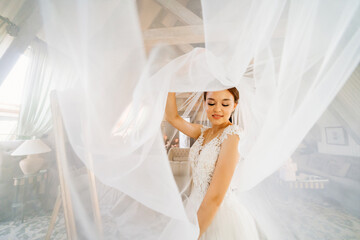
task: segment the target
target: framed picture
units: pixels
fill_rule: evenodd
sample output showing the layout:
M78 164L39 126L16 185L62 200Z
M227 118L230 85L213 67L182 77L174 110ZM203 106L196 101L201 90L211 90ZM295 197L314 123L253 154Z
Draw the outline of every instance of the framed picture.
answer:
M326 127L325 129L326 139L326 143L332 145L348 145L348 136L344 128L342 127Z

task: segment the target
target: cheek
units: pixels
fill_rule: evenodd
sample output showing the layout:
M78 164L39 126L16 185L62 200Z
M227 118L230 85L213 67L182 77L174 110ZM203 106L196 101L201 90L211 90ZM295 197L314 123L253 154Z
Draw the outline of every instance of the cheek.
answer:
M226 115L230 116L232 113L234 109L234 105L230 105L232 106L227 107L225 111L226 113Z
M232 112L227 110L225 111L224 112L224 116L228 117L226 118L230 117L231 113Z

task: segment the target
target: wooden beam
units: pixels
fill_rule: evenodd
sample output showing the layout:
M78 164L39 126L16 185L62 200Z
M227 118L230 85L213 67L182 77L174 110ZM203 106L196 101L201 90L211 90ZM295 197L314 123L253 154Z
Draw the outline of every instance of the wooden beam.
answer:
M93 171L94 168L93 163L93 158L92 154L87 151L87 158L88 166L89 166L87 170L89 180L89 184L91 200L93 213L94 221L97 228L97 235L98 233L97 239L102 240L103 238L103 229L101 215L99 202L98 195L96 187L96 179L95 175Z
M169 11L168 12L163 18L161 22L164 26L168 27L175 26L175 25L178 20L178 19L174 14ZM184 6L186 6L189 0L178 0L178 2Z
M187 53L193 50L194 48L192 45L188 44L180 44L182 45L177 45L178 49L182 51L183 53Z
M146 30L143 35L144 35L144 40L146 45L154 45L158 44L163 43L171 45L183 44L196 43L204 43L204 32L203 25L192 25L190 26L184 26L164 28L152 29Z
M52 115L54 132L55 139L56 153L56 159L59 177L60 186L61 194L61 198L64 213L66 230L67 232L67 239L74 240L78 239L77 234L76 225L71 197L69 185L69 179L67 178L65 173L68 168L68 162L66 152L65 139L66 135L60 109L58 103L57 91L53 90L50 94L50 98Z
M172 13L182 22L186 24L193 25L202 25L203 23L202 19L195 14L191 11L175 0L155 0Z
M153 22L160 12L162 8L160 5L152 0L140 0L139 3L139 20L143 31L149 28Z
M175 15L170 12L169 11L162 20L162 24L167 27L173 27L176 23L178 20L178 19ZM186 53L187 53L193 50L193 46L189 44L181 44L183 45L178 45L177 47L181 52ZM189 0L180 0L178 1L181 5L186 6L186 5Z

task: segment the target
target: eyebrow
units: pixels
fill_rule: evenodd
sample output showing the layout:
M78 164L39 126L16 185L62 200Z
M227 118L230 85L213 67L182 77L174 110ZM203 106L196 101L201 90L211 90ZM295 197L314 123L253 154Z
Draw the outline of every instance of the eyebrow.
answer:
M231 99L222 99L222 101L231 101ZM208 98L206 99L211 100L215 101L216 100L212 98Z

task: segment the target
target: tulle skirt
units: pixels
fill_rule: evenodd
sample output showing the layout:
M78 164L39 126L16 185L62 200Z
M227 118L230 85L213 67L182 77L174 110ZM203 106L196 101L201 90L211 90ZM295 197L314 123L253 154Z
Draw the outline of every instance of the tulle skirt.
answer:
M223 201L214 218L211 224L201 237L200 240L258 240L263 239L260 232L258 228L255 220L251 214L239 201L234 194L227 194ZM199 200L196 200L196 194L191 193L189 200L194 201L198 201L199 206Z

